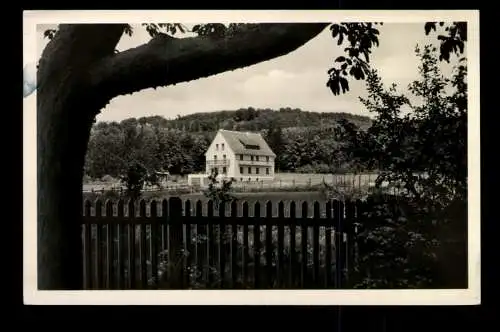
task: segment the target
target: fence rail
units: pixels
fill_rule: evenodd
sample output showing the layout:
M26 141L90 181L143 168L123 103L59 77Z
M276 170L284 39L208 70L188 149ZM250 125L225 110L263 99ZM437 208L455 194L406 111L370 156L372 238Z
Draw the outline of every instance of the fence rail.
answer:
M320 203L272 202L250 204L246 202L230 202L215 206L214 202L193 202L174 197L160 201L106 201L84 202L82 238L84 247L84 289L230 288L240 289L293 288L342 288L349 276L349 270L356 260L356 225L360 220L359 213L363 207L363 201L329 201Z
M247 181L243 176L243 181L239 181L240 177L236 177L236 181L232 184L234 189L245 192L259 189L276 190L291 188L307 189L312 187L319 186L325 183L329 185L347 187L355 189L360 189L366 187L373 186L377 175L368 173L364 174L322 174L276 173L273 181L254 180ZM187 178L178 182L174 182L162 185L162 189L155 186L145 186L143 192L154 192L164 190L193 190L199 186L188 185ZM116 184L100 184L89 188L89 185L84 185L83 192L93 192L97 193L109 190L118 192L126 190L124 186Z

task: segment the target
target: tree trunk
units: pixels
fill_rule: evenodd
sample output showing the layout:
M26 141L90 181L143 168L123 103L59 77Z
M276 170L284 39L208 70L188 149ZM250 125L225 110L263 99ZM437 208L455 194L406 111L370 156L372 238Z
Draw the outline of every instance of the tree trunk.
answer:
M82 187L83 163L92 120L78 116L79 103L70 97L64 105L58 105L58 99L62 97L60 93L53 90L49 93L38 93L38 129L38 280L38 288L42 290L76 290L82 288L82 275L83 271L81 255L82 249L81 235ZM66 109L72 109L77 112L71 118L63 115Z
M39 290L77 290L83 288L82 241L81 225L82 211L82 176L87 144L94 119L105 103L96 92L88 88L88 67L97 60L112 53L124 27L117 25L80 25L78 26L62 26L57 35L47 46L40 61L38 73L37 114L37 139L38 227L37 231L38 285Z

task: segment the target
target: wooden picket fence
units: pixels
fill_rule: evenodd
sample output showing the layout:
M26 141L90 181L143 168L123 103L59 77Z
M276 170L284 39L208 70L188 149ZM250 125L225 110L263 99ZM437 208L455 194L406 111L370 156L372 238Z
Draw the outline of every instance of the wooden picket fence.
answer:
M356 261L356 226L363 202L333 201L307 203L285 202L250 203L238 201L221 204L217 207L212 201L200 202L182 201L179 197L161 201L106 201L84 202L82 238L83 236L84 289L264 289L343 288L348 278L350 269Z

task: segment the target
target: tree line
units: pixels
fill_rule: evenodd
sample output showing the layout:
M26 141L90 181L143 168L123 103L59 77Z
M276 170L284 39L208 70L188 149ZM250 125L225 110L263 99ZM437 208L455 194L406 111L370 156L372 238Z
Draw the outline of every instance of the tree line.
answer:
M361 165L354 165L344 151L343 130L344 123L351 123L358 129L367 129L371 122L370 118L346 113L328 113L306 112L299 109L282 108L278 110L249 108L232 111L225 111L210 113L198 113L175 119L169 119L159 116L126 119L120 122L98 122L92 127L85 163L85 174L90 178L99 179L107 175L117 178L123 177L133 167L139 165L149 172L168 172L172 174L184 175L192 173L205 171L205 152L219 129L261 132L276 155L276 169L285 172L320 172L324 173L352 171L361 169Z

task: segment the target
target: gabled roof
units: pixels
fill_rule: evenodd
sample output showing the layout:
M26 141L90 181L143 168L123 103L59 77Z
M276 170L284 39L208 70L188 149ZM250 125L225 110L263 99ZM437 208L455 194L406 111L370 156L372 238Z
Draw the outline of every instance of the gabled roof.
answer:
M276 157L276 155L271 149L260 133L255 133L235 131L223 130L219 130L219 131L226 141L229 146L234 152L236 154L256 155L263 156L269 156Z

